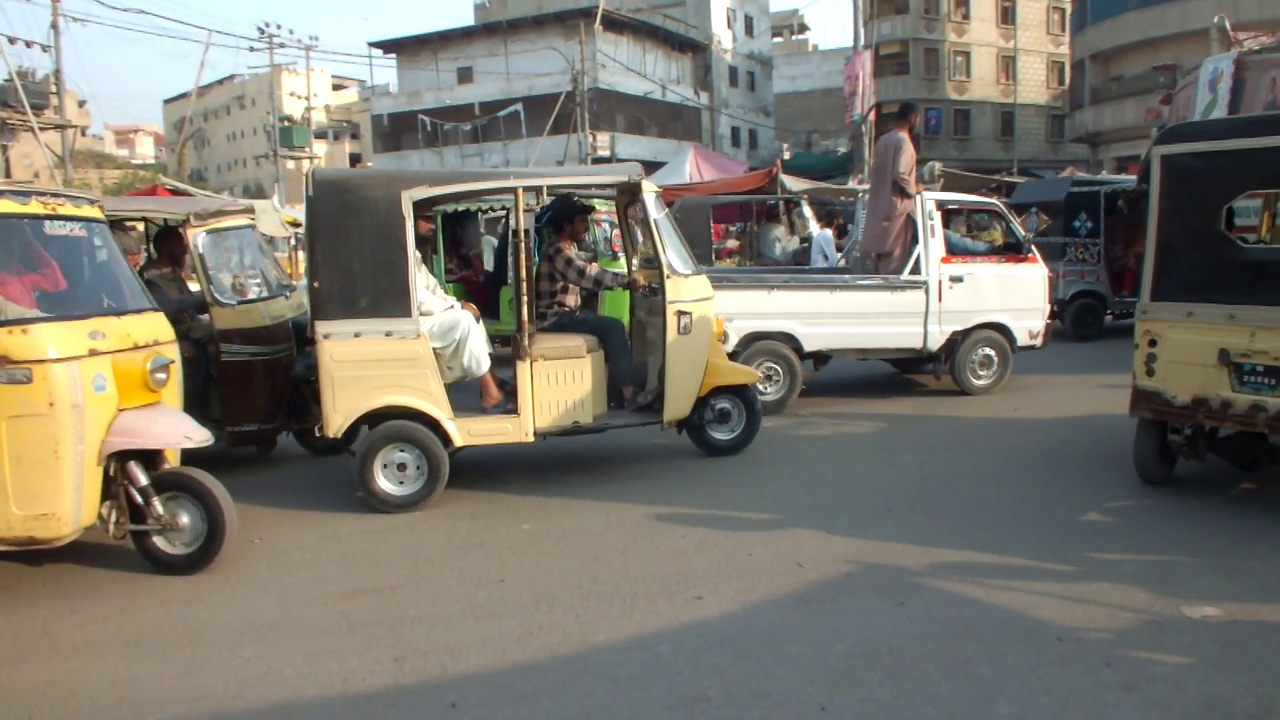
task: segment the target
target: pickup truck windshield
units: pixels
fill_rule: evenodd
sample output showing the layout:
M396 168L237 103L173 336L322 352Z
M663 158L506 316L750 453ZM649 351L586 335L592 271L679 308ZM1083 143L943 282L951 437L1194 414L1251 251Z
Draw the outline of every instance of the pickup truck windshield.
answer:
M79 319L155 310L156 306L137 275L130 269L106 222L82 219L0 217L0 326L43 320Z

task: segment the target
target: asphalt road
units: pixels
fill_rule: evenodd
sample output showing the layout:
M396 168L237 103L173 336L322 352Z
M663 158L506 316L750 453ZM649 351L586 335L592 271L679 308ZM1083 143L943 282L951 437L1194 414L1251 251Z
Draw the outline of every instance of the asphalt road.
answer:
M186 719L659 718L911 718L1274 718L1280 715L1280 572L1280 490L1237 491L1243 476L1216 463L1188 469L1179 488L1140 487L1129 466L1132 423L1126 416L1131 335L1123 325L1095 345L1056 344L1018 359L1015 379L997 396L968 399L944 384L901 378L880 363L835 363L812 381L791 415L770 419L754 447L737 459L704 459L683 437L646 430L461 454L446 495L423 514L372 515L353 494L349 459L313 460L291 445L265 461L246 453L206 453L193 458L225 479L239 504L241 534L230 552L205 575L181 579L153 576L129 548L91 539L57 551L5 556L0 566L0 718Z

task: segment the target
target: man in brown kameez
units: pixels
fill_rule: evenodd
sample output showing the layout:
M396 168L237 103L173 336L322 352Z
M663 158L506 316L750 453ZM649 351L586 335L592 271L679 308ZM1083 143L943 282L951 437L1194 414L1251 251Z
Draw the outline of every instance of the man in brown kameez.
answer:
M911 138L911 131L918 119L918 107L913 103L905 102L900 105L894 118L894 128L876 142L871 170L864 233L858 250L869 258L876 274L897 275L902 273L913 249L911 240L915 237L914 200L922 188L917 179L917 156Z

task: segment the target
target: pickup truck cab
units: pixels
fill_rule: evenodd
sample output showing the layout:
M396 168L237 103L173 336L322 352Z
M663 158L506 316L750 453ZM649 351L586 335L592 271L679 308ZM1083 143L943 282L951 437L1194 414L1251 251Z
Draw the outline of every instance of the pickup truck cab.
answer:
M999 200L966 194L926 191L917 198L915 248L903 274L892 276L865 274L863 258L855 252L861 228L856 228L839 267L829 268L793 267L716 267L706 269L715 291L714 311L726 321L722 342L732 358L762 373L757 389L767 413L781 413L799 393L804 383L803 363L810 360L817 372L835 357L886 361L903 373L949 374L963 394L978 395L997 391L1010 377L1016 352L1040 348L1047 342L1051 306L1049 271L1013 215Z

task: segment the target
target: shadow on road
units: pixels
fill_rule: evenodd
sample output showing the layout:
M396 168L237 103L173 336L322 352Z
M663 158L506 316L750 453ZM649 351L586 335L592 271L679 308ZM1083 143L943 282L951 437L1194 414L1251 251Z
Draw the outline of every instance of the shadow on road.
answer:
M688 457L679 437L612 447L576 441L521 454L510 448L460 457L454 492L496 493L645 506L656 521L676 529L687 554L732 534L740 553L733 562L762 578L784 574L802 590L740 604L742 590L671 573L672 614L684 620L630 635L603 633L578 642L591 649L539 655L499 667L474 667L466 657L449 658L450 677L422 683L419 659L398 650L359 667L358 673L386 678L384 691L297 700L228 714L181 716L210 720L379 717L688 718L1161 717L1273 717L1280 706L1280 686L1256 680L1280 641L1280 583L1272 573L1280 528L1280 495L1231 495L1240 477L1216 464L1189 469L1181 487L1144 489L1130 476L1127 418L1112 416L971 422L942 417L833 414L785 419L790 433L767 433L742 457L714 460ZM1190 619L1182 606L1213 606L1226 612L1225 621ZM1248 592L1223 590L1250 572L1258 576ZM548 646L574 631L547 627ZM414 610L406 608L402 621L414 625Z

